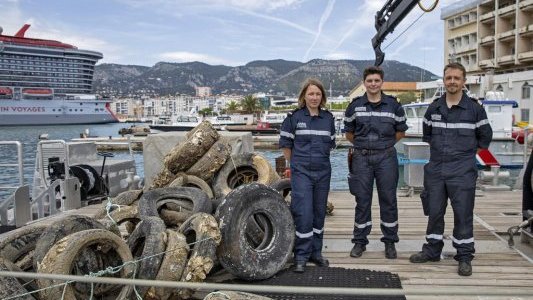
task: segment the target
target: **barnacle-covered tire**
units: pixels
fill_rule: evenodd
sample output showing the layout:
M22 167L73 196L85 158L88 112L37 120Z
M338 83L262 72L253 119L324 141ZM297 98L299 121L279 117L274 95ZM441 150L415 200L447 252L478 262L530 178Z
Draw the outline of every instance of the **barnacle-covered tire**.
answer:
M290 178L285 178L278 180L271 184L270 187L279 192L289 204L291 199L290 196L292 190Z
M167 226L172 227L180 226L181 224L191 216L192 216L192 212L190 211L177 211L166 209L161 209L160 212L160 216Z
M235 299L242 300L272 300L272 298L267 297L245 292L235 291L219 290L221 291L217 291L210 293L203 298L203 300L237 300Z
M255 183L238 187L225 197L224 201L218 207L215 216L218 220L222 237L222 241L217 250L217 257L225 270L242 279L249 280L259 280L269 278L281 270L289 258L293 249L295 231L292 217L289 207L278 192L267 186ZM267 222L261 226L268 226L263 242L257 247L249 241L247 235L249 219L256 216L262 216Z
M30 291L23 286L29 281L22 282L16 278L12 277L6 277L0 276L0 299L4 299L12 297L19 295L26 295L17 297L16 299L29 300L34 300L35 298L33 296L26 294ZM0 271L8 271L21 272L23 271L10 261L4 258L0 258Z
M31 270L33 267L32 263L34 251L38 240L47 227L47 225L35 224L31 224L0 235L0 257L4 258L14 263L23 270L26 271Z
M125 191L119 194L116 197L108 199L112 204L116 204L111 207L110 212L119 209L116 205L123 206L128 206L132 204L140 198L144 190L128 190L130 191ZM102 201L102 207L94 216L95 219L101 219L107 215L107 211L106 209L107 205L107 201Z
M161 265L162 259L162 255L153 256L153 255L164 252L166 247L166 228L164 222L158 217L146 217L138 224L136 228L129 237L127 242L132 254L135 259L152 256L137 263L137 278L142 279L147 279L151 280L155 279ZM142 297L148 291L148 286L136 287Z
M50 225L46 229L39 238L36 244L33 261L34 270L39 270L41 261L42 261L46 254L55 243L65 237L73 233L90 229L102 229L106 230L106 227L101 223L96 220L83 215L68 215L55 221Z
M216 175L213 185L216 199L221 199L232 190L241 185L255 182L266 185L269 185L279 179L279 177L266 158L258 154L252 153L241 153L243 154L232 155L226 162Z
M171 173L175 174L179 172L187 170L197 162L219 138L219 134L209 121L204 121L195 128L193 133L189 135L185 141L181 142L172 149L164 158L164 165Z
M231 155L232 148L228 139L221 137L193 166L186 171L187 174L194 175L207 182L211 181L214 175L224 164Z
M98 229L91 229L77 232L67 236L60 240L48 251L40 265L39 272L45 273L69 275L73 274L77 275L87 275L82 273L76 274L76 263L80 255L84 250L89 248L98 257L104 260L110 256L118 257L119 263L116 265L106 265L102 268L115 267L133 260L132 255L128 247L122 239L116 235L106 230ZM63 280L38 279L38 284L40 288L48 288L40 291L41 299L64 299L68 300L83 299L87 296L84 292L77 291L76 286L84 286L84 291L90 290L90 283L77 283L76 285L68 284L64 291ZM134 271L134 264L126 264L118 273L103 275L109 277L132 278ZM120 290L113 295L114 299L128 299L133 287L129 285L123 285L118 287ZM51 285L60 285L50 288ZM96 272L100 270L90 270Z
M126 222L129 222L135 226L140 222L140 217L138 209L138 203L135 203L130 206L125 206L113 211L109 215L111 219L107 216L97 221L103 224L105 228L115 233L120 236L122 235L118 226ZM130 230L132 231L128 233L130 233L134 230Z
M212 189L207 183L206 181L194 175L190 175L183 173L179 173L175 179L167 187L192 187L199 188L207 194L209 199L213 199L214 197Z
M156 277L156 280L169 281L179 281L185 268L189 251L189 247L187 243L184 235L173 230L166 230L166 236L167 240L165 253L159 270ZM150 287L145 296L146 299L157 300L165 300L170 298L174 294L178 294L175 288Z
M185 269L181 277L181 281L192 282L200 282L204 280L212 268L216 257L216 250L221 241L221 236L217 221L212 215L204 213L197 213L192 216L181 225L178 231L182 233L186 238L188 244L194 243L192 247L190 256ZM182 289L179 293L180 297L187 298L192 294L192 290Z
M169 187L165 188L160 188L145 192L139 201L139 212L142 220L147 217L159 216L158 209L158 202L172 200L185 200L193 203L193 213L202 212L206 212L210 213L212 210L212 205L206 193L197 188L189 187Z

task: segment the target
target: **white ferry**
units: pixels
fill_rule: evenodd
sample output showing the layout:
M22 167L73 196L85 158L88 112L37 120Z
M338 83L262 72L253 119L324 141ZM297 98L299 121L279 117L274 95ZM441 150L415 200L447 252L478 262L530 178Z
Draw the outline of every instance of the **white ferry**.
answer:
M97 61L103 58L102 53L78 49L74 46L57 41L31 38L25 37L25 33L31 25L25 24L14 36L2 35L2 30L0 26L0 126L19 125L89 124L119 122L110 109L110 100L100 98L92 94L94 68Z

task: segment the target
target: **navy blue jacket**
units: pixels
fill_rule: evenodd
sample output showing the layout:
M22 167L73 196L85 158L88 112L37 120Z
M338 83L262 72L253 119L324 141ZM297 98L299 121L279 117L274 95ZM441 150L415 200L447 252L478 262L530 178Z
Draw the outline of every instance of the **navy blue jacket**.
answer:
M426 112L423 121L423 141L430 143L431 159L436 159L455 160L463 158L473 159L478 148L488 148L492 138L492 129L487 118L485 110L476 100L469 97L464 92L462 98L458 104L448 108L446 102L446 96L445 94L431 103Z
M335 126L334 117L328 110L320 109L318 116L311 116L307 107L296 110L288 114L282 124L280 132L279 147L292 149L292 157L291 162L304 161L310 161L315 158L329 158L331 149L335 147Z
M368 101L366 92L364 95L354 99L346 109L344 123L346 132L350 132L354 134L354 148L359 149L385 149L393 146L396 142L396 132L405 132L408 128L403 108L396 98L382 93L381 101L375 104Z

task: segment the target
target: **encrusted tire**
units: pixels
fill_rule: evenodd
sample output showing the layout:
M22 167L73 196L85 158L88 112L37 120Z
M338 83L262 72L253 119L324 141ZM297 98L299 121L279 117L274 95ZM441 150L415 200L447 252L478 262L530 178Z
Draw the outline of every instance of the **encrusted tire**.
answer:
M129 191L125 191L119 194L115 197L108 200L113 204L124 206L128 206L132 204L140 198L144 190L131 190ZM95 214L94 219L101 219L107 215L107 209L106 211L107 204L107 200L102 202L103 207ZM116 206L112 206L109 212L111 212L119 208Z
M290 195L292 190L290 178L284 178L279 180L278 180L271 184L270 187L279 192L283 197L286 201L290 203Z
M212 189L207 183L206 181L194 175L189 175L185 173L179 173L175 179L167 187L193 187L198 188L205 192L210 200L214 198Z
M261 184L253 183L241 186L229 193L218 207L215 216L218 220L222 237L222 241L217 250L218 259L224 268L233 275L246 280L259 280L269 278L278 272L285 265L291 254L294 242L294 225L290 209L279 193L271 188ZM259 247L249 241L247 235L249 219L259 216L267 222L261 226L266 226L264 240Z
M204 280L212 268L216 257L217 246L221 241L221 236L217 221L212 215L205 213L197 213L192 216L181 225L178 231L182 233L186 238L188 244L194 243L192 247L186 267L181 277L181 281L194 282L200 282ZM184 289L178 293L183 298L187 298L191 296L192 290Z
M231 155L232 148L228 139L221 137L193 166L186 171L186 173L196 176L205 181L209 182L213 179L214 175L224 164Z
M166 238L167 240L165 253L159 270L156 277L156 280L171 281L179 281L187 263L189 248L186 239L184 235L173 230L166 230ZM150 287L145 297L146 299L157 300L166 300L177 294L178 291L174 288Z
M272 298L267 297L254 294L245 292L221 290L222 291L218 291L212 292L207 295L202 299L205 300L237 300L235 299L242 300L272 300Z
M158 209L158 203L162 201L177 200L187 201L193 203L193 213L202 212L210 213L212 210L212 205L206 193L197 188L189 187L169 187L167 188L161 188L152 190L144 193L139 202L139 212L142 220L147 217L159 216Z
M15 299L30 300L35 300L34 296L28 295L27 296L28 290L22 285L26 283L20 282L17 278L11 277L5 277L1 276L0 279L0 299L4 299L12 297L19 295L27 295L18 297ZM11 262L3 258L0 258L0 271L14 271L21 272L20 268L19 268Z
M152 256L137 263L137 268L136 277L140 279L147 279L151 280L155 279L160 268L163 257L163 255L153 255L164 252L166 247L166 228L164 222L158 217L147 217L140 222L136 228L128 238L128 245L134 258L137 259ZM149 287L144 286L136 288L143 298Z
M38 239L47 227L46 225L32 224L17 229L0 235L0 257L4 258L16 264L20 268L25 271L30 271L33 267L32 263L33 255Z
M216 199L221 199L232 190L241 185L255 182L266 185L269 185L279 179L279 177L266 158L260 155L253 153L244 153L242 154L232 155L226 162L217 174L213 184Z
M39 270L41 261L56 242L73 233L90 229L100 229L107 230L103 224L94 219L81 215L68 215L55 221L47 227L39 238L36 244L33 261L33 266L35 270Z
M187 138L185 141L181 142L172 149L169 153L165 155L164 161L164 165L171 173L175 174L179 172L187 170L197 162L219 138L219 134L209 121L202 121Z
M39 272L44 273L71 275L87 275L86 271L95 272L110 267L118 266L133 260L131 253L128 247L120 237L108 231L100 229L91 229L77 232L67 236L56 243L48 252L41 263ZM39 288L47 288L39 292L43 299L64 299L68 300L83 299L87 298L87 293L91 288L89 283L82 283L70 284L64 289L63 280L38 279ZM80 255L87 248L105 263L100 269L92 270L79 270L76 265ZM132 278L134 269L134 264L126 264L118 273L103 275L109 277ZM113 299L128 299L133 287L129 285L123 285L115 287L121 290L115 292ZM111 256L114 257L110 260L116 261L115 256L119 262L117 265L108 265L105 260ZM52 288L48 288L52 285L60 285ZM110 295L101 295L102 299ZM102 289L108 290L111 288L107 287ZM78 290L83 286L83 290Z
M138 209L138 203L134 203L133 205L129 206L121 207L121 209L115 210L108 215L112 218L112 220L107 216L97 221L103 224L105 228L115 233L121 237L121 233L118 227L120 225L127 222L131 224L135 227L140 221L140 217ZM133 230L129 231L130 234Z

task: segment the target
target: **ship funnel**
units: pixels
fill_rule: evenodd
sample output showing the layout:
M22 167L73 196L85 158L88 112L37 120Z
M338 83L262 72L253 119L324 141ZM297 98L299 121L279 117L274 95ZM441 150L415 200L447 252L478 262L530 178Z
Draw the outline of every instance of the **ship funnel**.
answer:
M0 36L2 34L3 30L3 29L0 25Z

